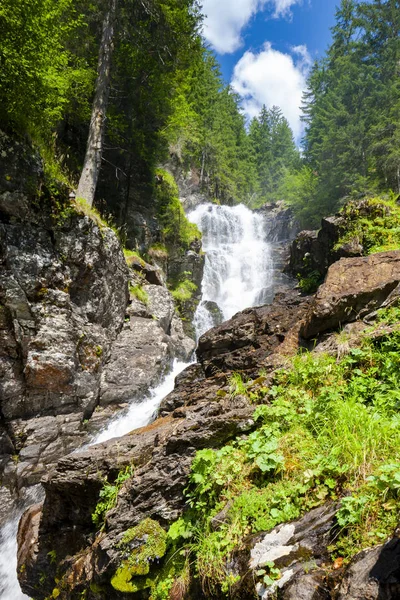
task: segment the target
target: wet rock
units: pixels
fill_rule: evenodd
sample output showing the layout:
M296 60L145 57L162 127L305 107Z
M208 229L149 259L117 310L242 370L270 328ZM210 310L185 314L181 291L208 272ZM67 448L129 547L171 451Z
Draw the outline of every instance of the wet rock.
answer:
M212 320L213 327L220 325L223 321L223 314L217 303L209 300L202 302L201 304L211 317L211 322Z
M287 206L282 200L274 203L268 203L253 212L262 213L264 217L266 225L266 238L272 243L292 240L296 235L300 229L298 224L296 221L292 208Z
M369 257L341 259L330 267L325 281L318 291L307 315L305 323L302 327L301 334L306 338L311 338L325 331L334 329L342 324L364 316L378 308L384 303L400 282L400 251L394 251L370 255Z

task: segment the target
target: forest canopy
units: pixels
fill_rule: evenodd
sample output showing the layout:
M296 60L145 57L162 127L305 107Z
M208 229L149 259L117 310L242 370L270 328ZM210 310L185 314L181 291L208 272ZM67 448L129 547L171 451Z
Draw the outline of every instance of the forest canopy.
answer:
M224 203L243 202L253 207L283 199L293 206L303 226L318 225L320 216L336 210L346 198L385 191L400 192L400 0L342 1L337 11L331 44L325 55L312 66L303 100L304 139L297 148L289 124L279 107L261 107L258 116L248 123L241 108L241 99L224 80L214 53L206 47L201 37L202 15L196 0L106 0L85 3L78 0L3 0L0 9L0 26L3 33L0 51L0 127L30 136L43 149L53 173L62 173L75 188L86 162L93 122L100 123L91 153L98 162L101 189L94 197L99 208L112 187L119 195L112 208L116 221L123 222L131 203L153 194L155 168L170 161L185 171L195 170L204 193L212 200ZM99 112L93 112L103 85ZM108 41L104 38L108 24ZM101 81L101 68L106 76Z

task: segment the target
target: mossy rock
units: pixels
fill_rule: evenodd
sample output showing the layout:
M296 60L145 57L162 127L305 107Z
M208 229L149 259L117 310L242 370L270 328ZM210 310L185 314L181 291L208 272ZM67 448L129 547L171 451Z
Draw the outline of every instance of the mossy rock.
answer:
M127 530L118 546L123 551L124 559L120 566L111 580L112 587L118 591L133 593L151 586L153 579L144 577L149 573L153 562L158 560L164 556L167 548L166 543L167 535L163 528L155 521L151 519L145 519L135 527Z

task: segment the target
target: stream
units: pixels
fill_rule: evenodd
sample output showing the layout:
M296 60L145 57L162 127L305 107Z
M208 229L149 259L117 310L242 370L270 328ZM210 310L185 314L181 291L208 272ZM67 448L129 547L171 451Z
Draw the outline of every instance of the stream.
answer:
M266 240L267 234L263 215L254 213L242 205L231 207L203 203L188 215L189 220L197 224L203 235L203 249L206 254L204 274L202 284L202 298L195 315L194 322L197 339L209 329L217 324L230 318L237 312L249 307L266 303L272 298L274 281L273 264L270 246ZM175 360L170 371L159 385L148 393L141 402L133 402L129 409L111 420L108 424L88 445L91 445L121 436L135 429L145 426L154 419L162 399L173 390L175 377L190 364ZM43 499L43 491L39 485L27 491L26 499L22 506L16 509L9 521L0 530L0 600L30 600L21 592L16 574L17 555L17 545L16 538L19 520L26 507Z

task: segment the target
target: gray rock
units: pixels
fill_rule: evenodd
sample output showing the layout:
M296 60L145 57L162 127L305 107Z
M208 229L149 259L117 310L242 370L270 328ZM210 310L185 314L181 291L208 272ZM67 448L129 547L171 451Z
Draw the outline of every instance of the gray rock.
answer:
M347 571L340 587L337 600L398 600L400 597L400 540L397 534L395 537L385 544L362 552L354 558Z
M156 320L137 317L131 317L129 321L125 323L124 328L113 346L110 358L102 372L100 394L100 402L102 406L115 402L120 402L126 399L134 399L145 393L150 387L155 385L171 362L173 357L173 351L170 339Z
M341 259L330 267L324 284L320 286L307 314L301 333L305 338L311 338L325 331L335 329L340 325L355 320L368 314L381 306L400 283L400 251L394 251L374 254L367 257Z

